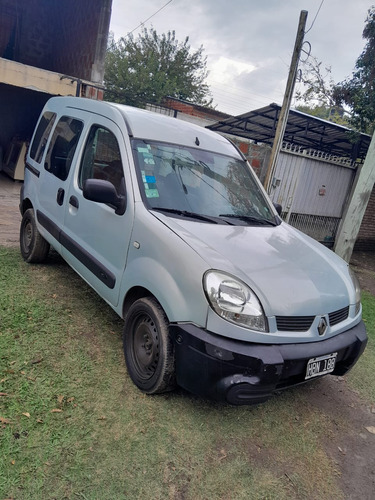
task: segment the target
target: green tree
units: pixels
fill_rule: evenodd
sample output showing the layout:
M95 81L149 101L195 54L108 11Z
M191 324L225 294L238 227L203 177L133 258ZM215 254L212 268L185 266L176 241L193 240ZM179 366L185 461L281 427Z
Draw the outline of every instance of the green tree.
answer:
M299 73L300 80L304 85L303 90L298 90L296 93L297 100L304 103L297 106L296 109L303 112L319 118L325 119L341 125L348 126L348 115L345 111L340 100L337 95L337 87L332 77L330 66L323 66L323 63L311 55L302 65L302 68Z
M204 50L202 46L196 51L191 50L188 37L181 43L177 40L174 31L170 31L166 34L158 35L154 29L144 28L136 39L131 34L120 39L117 43L111 37L106 56L105 85L107 89L105 95L106 100L112 101L139 107L143 107L148 103L160 104L165 97L169 96L208 106L212 103L209 87L205 82L208 74L206 67L206 59L203 55Z
M324 67L316 58L310 57L303 65L300 75L300 80L305 84L304 90L296 93L297 99L307 105L305 112L311 111L311 115L321 111L321 107L329 109L328 119L340 124L348 124L357 131L371 133L375 130L375 5L368 10L363 36L367 41L363 51L356 61L354 70L351 77L339 83L335 84L332 78L330 67Z
M315 105L300 105L296 106L297 110L310 115L329 121L333 122L337 124L349 127L350 125L349 121L349 117L344 111L341 107L337 106Z
M300 101L307 103L313 102L318 106L331 107L335 105L333 97L333 89L335 84L332 77L330 66L323 66L323 63L313 56L309 56L307 60L302 63L302 67L299 72L299 81L304 84L303 90L298 90L296 93L296 98Z
M362 53L358 58L355 65L355 69L351 77L336 86L335 91L337 99L351 108L352 112L351 123L358 131L372 133L375 127L375 8L373 5L368 12L366 23L363 33L363 37L367 42Z

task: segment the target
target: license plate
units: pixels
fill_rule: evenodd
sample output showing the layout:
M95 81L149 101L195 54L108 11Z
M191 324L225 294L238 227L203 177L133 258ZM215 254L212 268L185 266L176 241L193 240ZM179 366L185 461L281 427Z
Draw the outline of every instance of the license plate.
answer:
M305 380L315 377L330 373L334 371L337 356L337 352L331 354L313 358L308 361L307 366Z

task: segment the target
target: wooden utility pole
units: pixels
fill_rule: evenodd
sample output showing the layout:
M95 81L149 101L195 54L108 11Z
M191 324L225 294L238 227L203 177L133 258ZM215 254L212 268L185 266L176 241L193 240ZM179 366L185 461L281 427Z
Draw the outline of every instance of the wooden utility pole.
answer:
M308 12L303 10L300 14L299 23L288 78L282 106L279 117L269 163L264 183L264 187L269 194L272 186L272 181L283 139L288 118L290 106L293 94L300 55L304 39L305 29Z
M345 260L349 263L361 224L375 181L375 133L371 141L363 166L358 169L349 200L345 210L343 216L335 241L334 251Z

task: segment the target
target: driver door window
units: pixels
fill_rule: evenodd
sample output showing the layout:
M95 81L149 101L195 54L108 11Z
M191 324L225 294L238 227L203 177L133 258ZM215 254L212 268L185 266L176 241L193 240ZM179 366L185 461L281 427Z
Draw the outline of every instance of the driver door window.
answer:
M122 190L121 186L124 176L123 167L118 143L114 134L109 130L98 125L95 125L91 127L84 151L79 174L79 186L82 190L84 182L88 179L101 179L106 180L112 183L116 189L117 193L120 194Z

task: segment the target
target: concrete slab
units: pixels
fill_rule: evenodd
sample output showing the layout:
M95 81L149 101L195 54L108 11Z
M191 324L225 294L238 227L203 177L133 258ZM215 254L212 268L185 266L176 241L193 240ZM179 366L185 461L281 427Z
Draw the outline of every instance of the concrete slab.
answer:
M19 210L19 196L22 183L23 182L15 181L0 171L0 246L17 247L19 244L19 232L21 217Z

